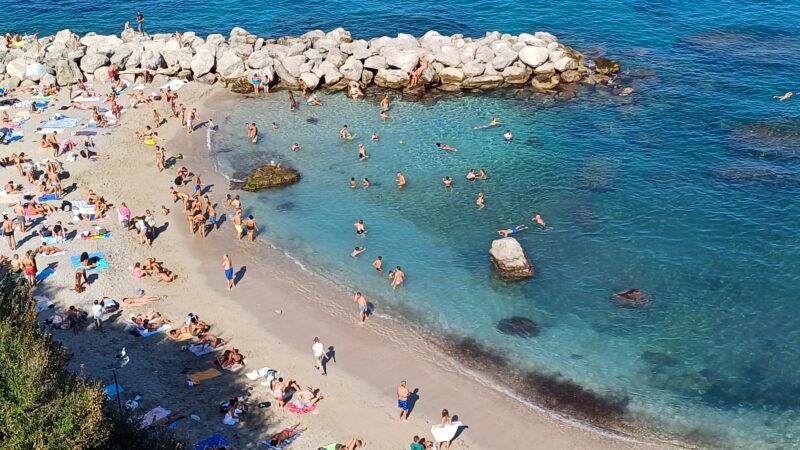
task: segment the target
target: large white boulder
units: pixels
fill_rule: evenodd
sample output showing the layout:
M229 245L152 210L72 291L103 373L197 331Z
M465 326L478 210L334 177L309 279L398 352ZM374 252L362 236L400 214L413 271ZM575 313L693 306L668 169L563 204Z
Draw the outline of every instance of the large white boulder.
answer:
M288 56L281 59L281 63L288 73L294 78L298 78L302 72L302 66L307 62L307 58L301 54L300 55Z
M534 269L523 249L517 240L511 237L507 237L501 239L493 240L490 252L490 259L500 274L505 279L521 279L533 277L534 273Z
M475 60L463 65L463 72L465 76L470 77L476 77L482 75L486 69L486 65Z
M449 85L460 85L466 78L465 74L462 69L457 68L453 67L446 67L439 72L439 78L442 84Z
M411 50L404 50L394 47L386 47L381 50L381 55L386 58L386 63L390 66L402 70L406 72L410 72L416 68L419 62L419 56L417 51Z
M564 56L554 63L554 66L557 71L562 72L569 70L573 70L578 69L578 63L572 58L568 56Z
M522 49L521 49L518 55L520 60L528 66L532 68L535 68L545 63L549 57L549 52L546 48L533 46L528 46Z
M214 67L216 60L216 56L217 46L206 43L198 47L196 52L191 61L191 69L195 78L200 77L211 72Z
M386 59L382 56L376 55L367 58L364 62L364 68L376 70L384 69L388 67Z
M395 89L405 88L409 82L409 76L408 72L398 69L380 69L377 73L374 79L375 84L381 87Z
M19 78L20 80L24 79L26 74L28 63L24 58L16 58L6 64L6 72L9 76Z
M341 80L342 76L337 67L331 63L327 61L323 61L320 65L318 69L323 75L322 76L324 77L326 86L330 86L335 84Z
M94 73L97 68L108 65L110 61L108 57L104 54L98 53L90 53L81 58L80 65L81 70L85 73L90 74Z
M253 52L248 58L247 63L248 66L254 69L260 69L266 67L271 67L273 63L273 58L270 56L268 51L264 49Z
M512 64L517 60L518 54L514 51L509 48L496 54L495 58L492 60L491 64L494 69L500 71Z
M90 35L85 36L80 39L80 43L85 46L92 48L107 47L115 47L120 45L124 42L121 39L114 35Z
M245 64L232 48L221 47L216 56L216 72L224 78L237 78L243 76L245 73Z
M299 79L305 82L309 89L313 90L319 85L320 79L318 76L311 72L301 72Z
M458 48L454 46L450 45L444 45L446 46L441 46L438 50L434 52L434 56L435 60L440 62L446 66L451 67L458 67L461 63L461 54Z
M352 56L350 56L345 63L341 66L339 70L343 77L349 80L354 81L360 81L363 69L363 65L361 61Z
M43 75L47 74L47 68L43 64L36 62L29 64L26 68L25 74L25 78L35 81L40 81Z

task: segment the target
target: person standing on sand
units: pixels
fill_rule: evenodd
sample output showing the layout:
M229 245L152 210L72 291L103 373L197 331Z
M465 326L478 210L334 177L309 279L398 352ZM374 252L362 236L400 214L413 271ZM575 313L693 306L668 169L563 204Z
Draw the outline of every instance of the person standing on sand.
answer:
M93 315L95 327L96 330L102 332L103 310L104 304L99 300L95 300L92 306Z
M319 338L315 337L313 341L312 350L314 356L315 364L315 369L322 371L322 375L327 375L324 365L325 353L325 349Z
M408 403L408 398L410 394L409 390L407 388L407 382L404 380L400 382L400 383L397 389L397 395L398 399L397 403L399 410L399 419L404 422L407 422L407 418L409 410Z
M234 228L237 234L238 239L241 240L243 236L242 220L241 215L241 210L237 208L235 213L233 219Z
M354 302L356 302L358 306L358 316L362 324L364 323L367 317L368 313L368 303L365 297L361 292L357 292L354 298Z
M228 254L224 254L223 259L222 268L223 266L225 276L227 280L228 288L229 290L233 289L234 285L233 269L231 260Z
M254 219L253 215L249 215L247 220L245 221L245 225L247 232L248 240L252 242L254 239L255 233L259 231L258 225Z
M7 215L3 215L2 230L3 235L7 238L8 243L10 250L16 250L16 242L14 234L15 225L8 217Z

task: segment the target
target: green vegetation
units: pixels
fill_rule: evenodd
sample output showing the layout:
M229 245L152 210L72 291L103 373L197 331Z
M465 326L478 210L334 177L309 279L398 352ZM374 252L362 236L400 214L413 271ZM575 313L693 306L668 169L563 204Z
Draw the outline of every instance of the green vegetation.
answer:
M104 392L80 377L67 371L61 346L52 342L52 335L40 327L30 292L22 279L3 266L0 270L0 448L6 450L27 449L171 449L182 448L181 444L168 435L153 436L131 424L127 417L120 416L114 403L106 405Z

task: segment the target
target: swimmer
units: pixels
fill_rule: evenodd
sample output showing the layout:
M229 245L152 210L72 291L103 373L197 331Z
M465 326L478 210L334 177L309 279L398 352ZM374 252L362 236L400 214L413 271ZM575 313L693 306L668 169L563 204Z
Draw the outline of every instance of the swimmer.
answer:
M360 319L360 323L363 324L367 318L369 305L365 297L361 292L357 292L354 297L354 302L356 302L358 306L358 318Z
M384 111L383 110L380 114L380 116L381 120L385 121L389 119L390 118L388 114Z
M367 189L370 185L370 183L369 179L365 177L365 178L362 179L362 187L363 189Z
M388 95L384 95L380 102L380 106L382 111L388 111L390 107L390 101Z
M297 108L297 104L296 100L292 91L288 91L288 95L290 104L290 110L294 110Z
M400 172L398 171L396 175L397 179L397 185L399 189L405 187L406 183L406 179L404 175Z
M488 179L488 176L486 172L483 168L480 168L479 171L478 177L480 180L484 180Z
M790 98L794 95L792 91L789 91L784 94L780 96L773 96L773 98L778 100L782 102Z
M545 229L546 227L546 225L542 218L540 214L536 214L533 218L532 220L536 223L538 224L541 229Z
M363 247L356 246L351 254L351 257L356 257L365 251L366 249L367 248Z
M373 132L371 137L371 141L375 142L379 140L380 138L377 132Z
M402 286L404 283L405 275L403 271L401 270L400 266L396 266L392 280L391 285L393 289L397 288L398 286Z
M312 93L306 100L307 105L310 106L322 106L322 103L318 100L316 95Z
M506 142L507 143L511 143L513 136L512 132L510 130L506 130L503 136Z
M366 230L363 219L359 219L354 225L357 234L362 235L366 234Z
M352 134L350 133L347 125L345 124L340 130L340 137L343 139L347 140L352 138Z
M291 145L291 151L296 152L297 152L301 149L300 148L299 144L295 143Z
M352 189L356 189L357 187L357 183L354 177L352 177L350 181L350 188Z
M253 144L257 143L258 139L258 131L257 127L255 123L246 123L245 125L248 133L248 137L251 141Z
M279 124L275 123L277 122L272 122L271 125L272 129L279 129Z
M459 150L446 144L440 143L436 143L436 145L439 149L447 151L456 152Z
M363 143L361 144L359 144L359 159L362 161L366 160L369 157L366 152L366 149Z
M480 129L484 129L493 127L502 124L502 123L499 118L495 117L493 117L489 123L485 125L482 125L474 127L475 130Z
M447 176L442 179L442 182L445 188L452 188L452 179L448 176Z
M481 209L484 208L485 204L485 198L483 193L481 192L480 191L476 200L476 204L480 210Z
M528 227L524 225L519 225L509 229L497 230L497 233L503 237L507 237L510 235L515 234L528 229Z
M467 174L466 177L467 180L471 181L475 181L477 178L477 176L474 170L472 169L470 169Z
M382 256L378 256L375 261L373 261L372 265L376 270L378 272L382 272Z

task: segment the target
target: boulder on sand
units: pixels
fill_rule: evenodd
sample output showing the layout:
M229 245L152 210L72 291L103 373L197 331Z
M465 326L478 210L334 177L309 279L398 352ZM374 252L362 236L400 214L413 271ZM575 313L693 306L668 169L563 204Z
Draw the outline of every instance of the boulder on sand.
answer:
M253 192L268 188L282 186L292 184L300 180L300 175L298 171L292 168L279 166L277 165L270 164L258 167L249 174L242 188L243 190Z
M507 280L526 279L534 276L534 268L518 241L511 237L498 239L493 241L490 251L490 258L501 277Z

